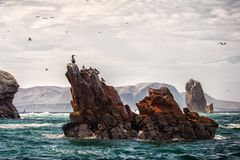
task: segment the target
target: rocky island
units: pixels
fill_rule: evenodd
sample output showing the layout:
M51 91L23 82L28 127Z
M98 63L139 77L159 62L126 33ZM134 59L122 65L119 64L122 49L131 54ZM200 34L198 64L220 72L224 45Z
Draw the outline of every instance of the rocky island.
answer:
M12 75L7 72L0 70L0 118L11 118L15 119L20 118L19 114L17 110L13 104L12 103L15 94L18 90L19 86L16 80Z
M131 111L129 106L122 103L118 94L114 88L105 84L105 80L103 78L99 78L99 70L91 68L87 69L84 66L80 71L76 64L71 63L67 65L66 76L71 85L71 89L72 99L71 104L74 112L70 113L70 122L63 126L63 130L66 137L85 138L108 139L133 139L156 140L165 141L177 139L180 140L206 139L210 139L214 138L216 129L218 128L218 123L207 117L201 117L195 112L190 112L190 109L185 108L183 113L168 88L164 87L157 89L149 88L149 95L147 96L137 104L139 111L139 115Z

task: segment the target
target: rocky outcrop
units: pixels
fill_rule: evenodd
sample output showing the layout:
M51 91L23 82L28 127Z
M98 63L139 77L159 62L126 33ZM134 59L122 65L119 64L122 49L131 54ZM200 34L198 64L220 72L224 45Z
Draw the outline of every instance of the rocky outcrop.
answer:
M84 69L80 70L76 64L68 64L66 76L71 84L72 99L71 104L74 112L70 113L70 118L71 122L63 126L63 129L65 136L70 137L108 139L137 139L160 140L187 139L209 139L213 138L218 125L212 120L206 117L202 117L198 116L186 109L185 110L185 115L180 109L169 90L165 87L158 89L149 89L149 95L137 104L140 114L137 114L131 111L128 105L123 105L119 96L115 89L111 86L106 85L104 81L99 79L98 73L100 72L95 69Z
M186 92L185 98L186 100L186 104L190 111L195 112L206 112L205 108L206 106L206 101L202 87L200 83L201 82L195 81L197 80L190 79L186 84L186 88L185 86Z
M71 137L81 137L79 138L93 137L105 139L127 139L136 136L137 133L131 133L131 121L133 120L134 114L127 105L123 105L119 96L115 89L111 86L107 86L103 81L101 81L98 75L100 73L95 69L82 69L81 72L76 64L68 64L66 76L71 84L71 92L73 100L71 102L74 111L70 115L71 122L63 127L64 132L66 136Z
M208 105L206 105L205 110L207 113L214 113L214 110L213 103L212 103Z
M10 74L4 71L0 70L0 118L20 118L18 112L12 103L15 94L18 90L19 86L14 77Z
M193 112L186 108L184 110L184 114L180 109L180 108L174 99L168 88L163 87L159 89L149 89L149 96L146 97L136 105L139 108L140 116L142 120L142 125L141 138L144 139L162 140L181 139L210 139L215 136L215 132L218 127L218 124L212 120L206 117L200 117L197 113ZM195 114L197 116L191 116Z

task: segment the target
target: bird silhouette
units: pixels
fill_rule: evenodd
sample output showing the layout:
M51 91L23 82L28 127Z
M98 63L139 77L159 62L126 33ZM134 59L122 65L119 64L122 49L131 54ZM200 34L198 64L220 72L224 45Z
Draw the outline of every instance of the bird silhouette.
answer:
M218 45L226 45L228 43L224 42L219 42Z
M45 68L45 71L48 71L48 68Z
M74 65L75 63L76 62L74 56L76 55L72 55L72 57L71 61Z
M30 37L29 36L28 41L32 41L32 38Z
M101 76L101 81L105 83L106 82Z
M97 74L101 73L95 68L94 67L94 72Z

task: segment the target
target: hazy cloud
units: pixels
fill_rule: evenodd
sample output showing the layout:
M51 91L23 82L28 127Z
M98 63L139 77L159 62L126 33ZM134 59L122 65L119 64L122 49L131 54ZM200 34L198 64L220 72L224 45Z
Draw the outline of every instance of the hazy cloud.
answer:
M230 98L239 100L240 78L236 72L239 68L239 54L235 54L240 50L240 1L234 0L203 0L199 1L185 0L68 0L61 1L57 0L0 0L0 67L10 72L16 76L21 86L44 85L69 85L64 76L66 63L69 62L71 54L76 54L78 65L94 66L100 69L103 77L112 85L123 85L149 81L156 81L174 84L180 90L184 90L185 83L191 78L196 78L205 84L207 92L213 96L224 99ZM227 42L227 46L219 46L218 42ZM231 92L223 94L227 87ZM44 71L45 66L49 68L49 72ZM28 41L28 37L32 37L32 41Z
M240 55L235 55L237 56L232 56L225 58L213 61L207 62L208 63L225 63L236 64L240 63Z

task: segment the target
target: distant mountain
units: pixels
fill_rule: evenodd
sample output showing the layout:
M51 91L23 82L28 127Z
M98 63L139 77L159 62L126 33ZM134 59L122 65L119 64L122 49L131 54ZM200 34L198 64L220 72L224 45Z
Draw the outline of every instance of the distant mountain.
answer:
M71 97L69 88L65 87L46 86L42 86L40 87L24 88L20 88L18 92L16 94L13 102L19 112L67 112L71 112L72 110L72 106L71 108L70 103Z
M71 98L70 89L67 87L43 86L42 87L22 88L16 93L15 98L13 102L19 112L72 112L72 108L70 105ZM142 83L135 85L116 87L116 91L117 90L124 104L129 104L133 111L137 109L135 104L145 97L148 93L148 87L155 88L165 87L169 88L175 99L181 108L185 107L185 93L181 93L173 86L168 84L155 82L153 83ZM217 100L207 94L205 94L206 99L208 104L213 103L215 107L215 111L240 111L240 102L236 102Z
M115 87L118 92L124 104L126 104L130 105L133 110L137 109L136 104L138 102L143 99L147 94L148 96L148 88L152 88L157 89L161 87L166 87L170 90L174 97L174 98L181 107L184 106L184 100L182 96L179 92L174 86L168 84L155 82L153 83L142 83L135 85L119 87Z

